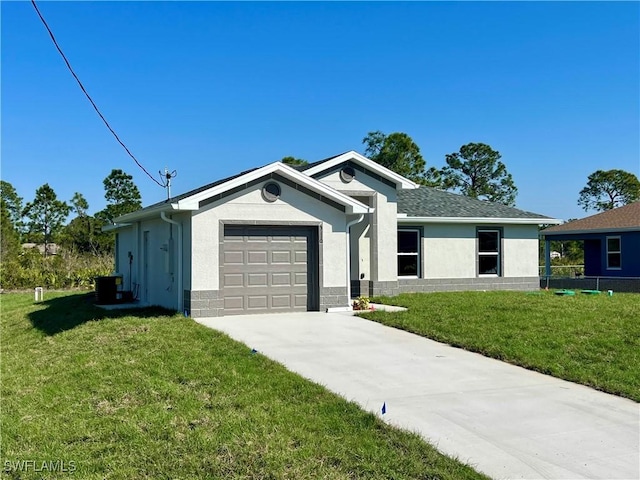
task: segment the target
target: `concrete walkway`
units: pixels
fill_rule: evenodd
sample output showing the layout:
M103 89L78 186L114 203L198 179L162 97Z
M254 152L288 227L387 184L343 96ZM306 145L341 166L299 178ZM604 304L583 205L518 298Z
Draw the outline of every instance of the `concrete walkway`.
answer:
M454 456L496 479L640 479L640 404L540 374L445 345L351 315L311 313L241 316L197 320L202 324L222 331L300 374L380 415L380 407L386 402L384 421L419 433L443 452Z

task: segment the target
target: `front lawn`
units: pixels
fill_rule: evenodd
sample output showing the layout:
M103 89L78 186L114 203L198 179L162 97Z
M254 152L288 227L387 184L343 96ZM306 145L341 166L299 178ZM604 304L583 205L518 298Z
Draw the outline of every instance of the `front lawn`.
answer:
M398 313L377 311L364 314L366 318L491 357L638 401L640 401L640 295L615 293L611 298L605 294L593 295L558 296L550 292L490 292L448 292L417 294L403 294L393 298L385 297L374 299L378 302L408 307L409 311Z
M34 304L32 294L1 295L1 455L6 478L154 479L159 478L291 479L312 478L342 479L363 478L475 479L484 477L471 468L442 455L416 435L390 427L374 415L312 383L228 337L185 318L159 310L128 312L105 312L91 305L86 294L45 293L45 302ZM43 462L54 471L42 471Z

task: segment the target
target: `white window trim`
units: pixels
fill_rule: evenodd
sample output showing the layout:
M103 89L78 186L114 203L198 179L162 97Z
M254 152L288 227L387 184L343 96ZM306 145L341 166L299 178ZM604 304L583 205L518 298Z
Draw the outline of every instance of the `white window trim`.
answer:
M476 235L478 241L477 252L476 251L478 266L478 277L502 277L502 250L501 246L502 238L502 234L501 230L497 229L478 229ZM481 252L479 246L479 237L478 239L480 233L493 233L497 234L497 252ZM496 256L498 260L497 263L497 273L483 274L479 272L479 264L481 256Z
M621 248L622 244L621 240L621 236L606 236L606 266L606 270L618 270L618 271L622 269L622 250ZM609 254L618 254L620 258L620 267L609 267ZM609 239L618 239L619 245L619 249L616 251L609 251Z
M397 257L402 256L415 256L417 260L417 275L403 275L397 274L397 278L410 279L421 278L421 234L420 229L405 228L397 229L397 232L411 232L416 234L417 238L417 252L396 252L396 271L397 269Z

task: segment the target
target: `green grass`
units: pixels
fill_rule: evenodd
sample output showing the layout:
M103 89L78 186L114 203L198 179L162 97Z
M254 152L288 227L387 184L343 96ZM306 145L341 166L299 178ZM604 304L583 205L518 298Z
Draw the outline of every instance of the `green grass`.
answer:
M1 369L1 457L3 464L22 460L74 462L73 474L4 471L4 478L158 479L171 478L298 479L302 478L457 479L485 478L469 467L441 454L417 435L388 426L376 416L306 380L222 334L202 326L189 319L160 310L105 312L91 305L86 294L46 293L46 302L34 304L31 294L2 294Z
M408 307L408 312L392 313L378 311L363 315L369 319L530 369L582 384L607 392L640 401L640 294L591 295L577 294L570 297L557 296L550 292L451 292L416 294L404 294L391 298L376 298L377 302Z

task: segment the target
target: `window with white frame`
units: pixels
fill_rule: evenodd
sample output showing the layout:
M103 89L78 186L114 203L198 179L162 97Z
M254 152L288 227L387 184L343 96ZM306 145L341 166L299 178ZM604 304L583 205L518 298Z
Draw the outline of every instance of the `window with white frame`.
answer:
M617 236L613 237L606 237L607 255L607 269L621 269L621 237Z
M500 230L479 229L477 232L478 258L478 276L501 276L501 234Z
M405 229L397 231L397 273L399 277L418 277L420 273L420 234L419 230L414 230Z

